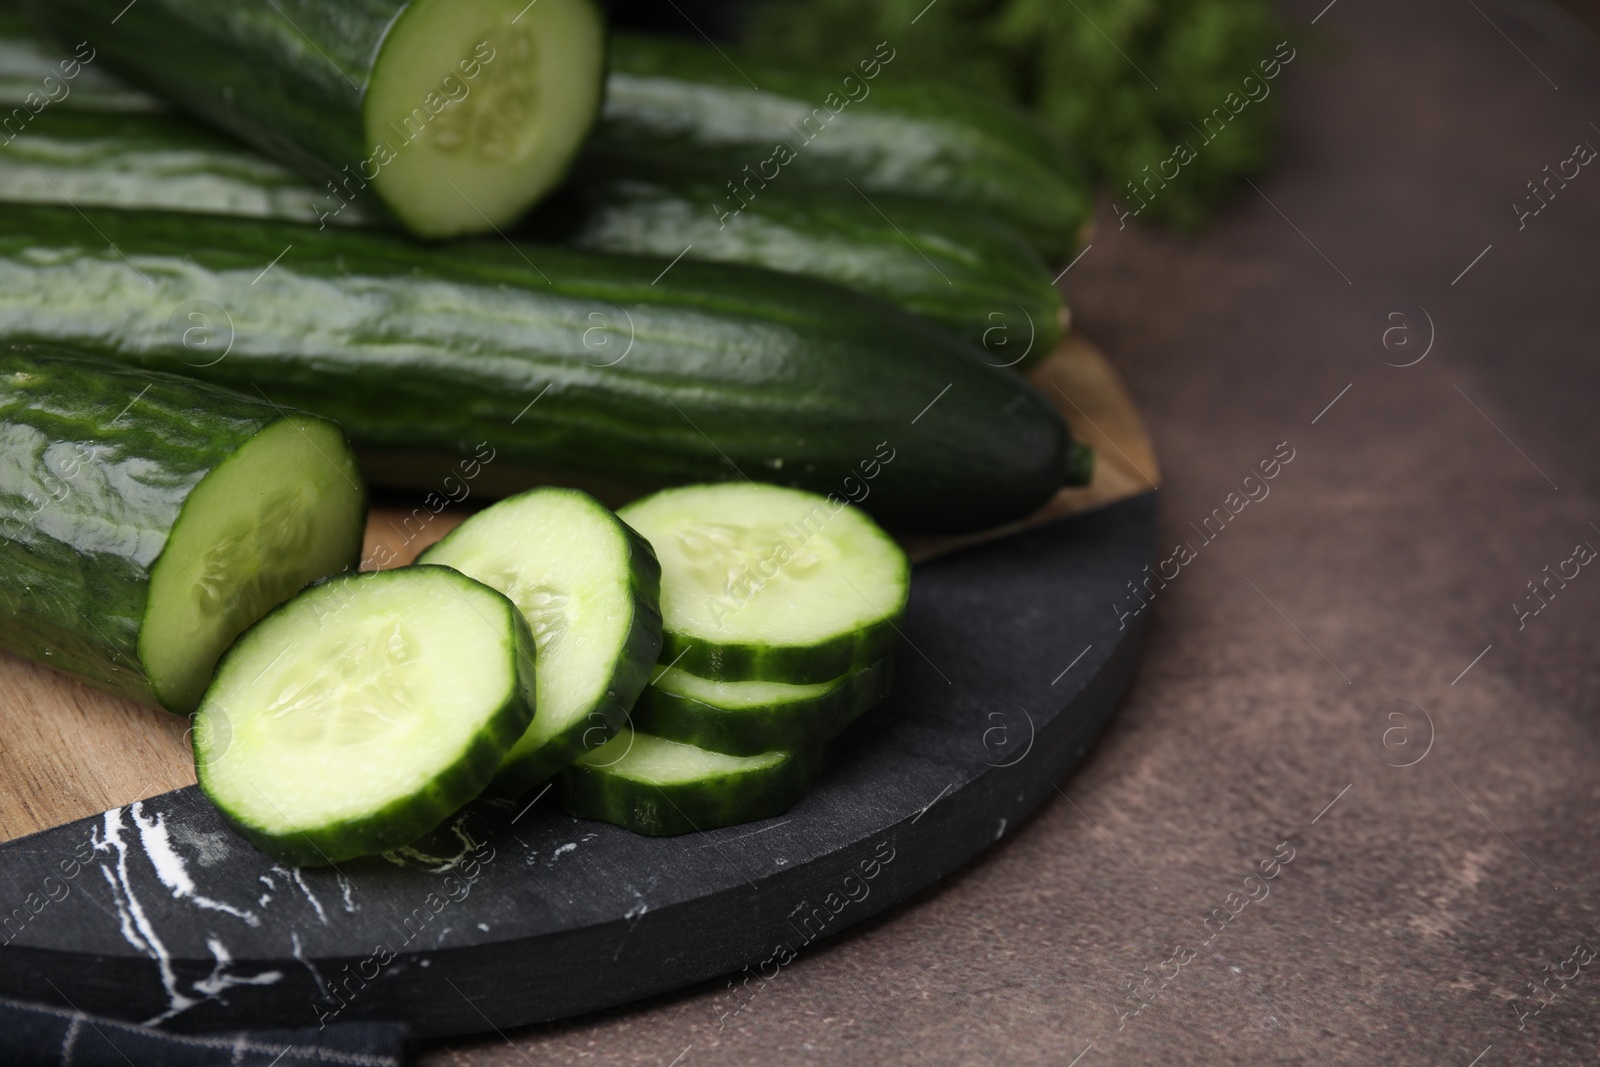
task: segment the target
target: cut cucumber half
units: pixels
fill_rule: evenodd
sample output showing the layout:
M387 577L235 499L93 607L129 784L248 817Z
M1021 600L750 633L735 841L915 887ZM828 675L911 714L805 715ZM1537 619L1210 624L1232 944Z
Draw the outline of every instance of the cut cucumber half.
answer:
M348 204L382 202L412 233L429 238L491 231L513 220L561 179L598 113L606 65L604 23L594 0L325 0L281 4L276 0L159 0L109 12L103 0L22 0L31 17L65 41L82 41L78 54L198 116L317 182L319 214L338 217Z
M422 555L419 562L449 566L504 593L518 606L531 627L538 649L538 716L504 759L492 787L495 793L516 794L547 779L587 751L606 743L621 727L644 686L661 649L660 570L650 546L605 507L585 493L573 489L541 488L509 498L475 515Z
M909 592L909 561L899 546L861 511L837 499L770 485L729 483L668 489L628 505L619 514L652 544L662 568L662 608L665 632L662 662L712 681L773 681L799 685L827 682L884 658L893 648Z
M0 345L0 647L127 698L185 714L194 710L220 656L242 630L311 581L354 567L360 556L367 504L364 479L341 429L332 422L193 380L110 364L62 350Z
M418 0L408 5L388 35L374 67L363 110L370 143L392 147L394 159L377 166L373 186L409 227L422 236L452 236L507 224L559 182L597 116L602 93L605 59L605 26L592 0Z
M359 554L366 501L360 473L338 426L325 420L297 415L273 423L232 454L191 491L151 574L148 604L139 642L139 656L164 706L186 712L198 703L219 657L243 630L312 581L348 568Z
M324 865L406 844L432 829L482 790L533 716L536 694L534 637L516 607L499 593L447 567L420 566L336 578L308 589L248 630L225 656L197 714L193 737L199 784L234 828L268 855L291 866Z
M775 817L788 810L814 782L822 768L821 750L777 751L749 757L732 756L657 738L625 727L607 744L585 755L560 775L560 804L572 815L609 822L643 834L664 837Z
M632 725L656 737L730 755L751 756L774 750L801 749L823 744L888 695L892 678L892 660L888 658L827 683L801 685L767 682L716 682L690 675L678 668L658 672L633 709Z

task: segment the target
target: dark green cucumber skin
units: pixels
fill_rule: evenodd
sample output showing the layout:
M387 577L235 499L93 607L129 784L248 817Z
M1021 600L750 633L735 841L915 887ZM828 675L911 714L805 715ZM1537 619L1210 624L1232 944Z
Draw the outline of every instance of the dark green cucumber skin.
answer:
M632 626L603 698L582 721L538 751L498 771L487 791L495 796L514 797L546 781L586 753L610 740L628 719L629 713L647 684L662 647L662 623L660 609L660 565L649 542L619 520L630 547L630 580L634 589ZM460 530L460 526L440 542L423 553L416 562L425 564Z
M0 632L0 647L138 703L161 706L137 653L151 575L187 497L202 479L256 434L284 417L284 411L260 400L203 383L30 346L0 345ZM351 566L359 559L360 542L350 548Z
M738 53L735 67L721 51L696 42L618 35L613 37L606 105L586 154L595 166L640 177L690 161L710 179L738 187L724 190L728 212L788 183L856 187L869 196L890 192L983 212L1008 222L1050 258L1069 255L1093 209L1093 185L1088 173L1027 115L993 99L942 84L910 83L895 75L891 57L876 79L864 79L859 63L876 61L874 56L842 57L838 72L800 71ZM788 120L765 121L774 105L788 109ZM787 145L795 158L773 160L776 145ZM908 143L924 156L908 167L905 153ZM879 123L893 123L897 143L890 143Z
M483 792L507 749L522 735L535 713L536 666L534 637L520 612L506 599L514 639L510 652L520 685L492 715L467 750L424 791L396 801L369 815L287 835L275 833L238 818L219 803L217 809L236 832L269 856L291 867L324 866L406 845L432 831L463 806ZM224 731L206 729L204 700L192 735L198 784L209 798L207 741ZM301 596L330 585L409 580L415 568L398 568L393 570L343 575L313 584ZM428 566L427 570L447 573L453 579L501 595L450 568ZM247 630L224 655L218 669L246 648ZM292 599L256 623L256 627L288 608Z
M314 223L322 219L339 226L375 224L382 216L353 204L330 214L328 193L260 154L177 115L159 113L129 114L107 111L47 108L31 119L23 135L0 145L0 197L7 201L155 210L189 211Z
M669 630L665 632L661 660L700 677L722 682L769 681L791 684L819 684L862 669L890 655L899 641L899 614L820 644L801 646L718 643Z
M721 224L713 207L721 197L714 182L664 172L649 181L586 176L539 208L523 228L527 236L592 251L674 257L689 247L689 258L758 266L847 285L939 323L985 349L990 363L1024 369L1049 352L1060 339L1063 302L1043 258L1003 223L914 199L879 193L870 204L851 190L776 190ZM25 135L0 146L0 198L10 201L120 208L186 211L345 226L375 224L382 216L354 205L330 215L325 194L262 156L179 117L159 114L134 115L46 109L30 122Z
M757 708L724 709L650 685L645 688L632 712L632 725L639 730L664 739L735 756L753 756L767 751L802 749L820 745L844 730L852 721L887 697L892 683L892 657L851 673L841 687L817 700Z
M141 0L127 10L117 0L24 0L23 9L39 24L63 40L89 41L103 65L310 176L339 182L372 152L361 111L380 49L391 27L409 5L408 0L353 0L336 4L311 0Z
M161 105L145 93L127 87L108 74L83 63L82 58L97 58L81 38L72 38L65 47L40 36L34 26L8 0L0 9L0 139L13 138L32 126L41 114L51 111L85 109L121 113L158 110ZM45 98L52 98L47 106L40 103Z
M824 757L820 748L787 753L787 760L757 784L750 781L757 776L740 774L661 787L643 784L577 763L560 774L558 796L562 808L576 817L605 821L647 836L672 836L776 817L789 810L821 775Z
M648 179L585 179L535 212L527 222L530 235L593 251L673 257L685 251L694 259L758 266L847 286L934 321L984 349L993 365L1024 368L1050 352L1060 340L1064 305L1044 258L1007 226L986 216L895 194L875 194L870 204L853 191L794 187L762 195L736 216L719 221L715 206L724 195L713 181L661 170Z
M750 477L795 486L857 503L893 530L924 533L975 531L1021 518L1045 503L1082 464L1064 420L1048 399L1012 372L991 366L982 352L923 320L846 289L753 268L621 257L484 240L433 248L387 235L195 216L0 205L0 340L71 344L123 362L192 374L334 418L370 457L370 478L434 489L440 470L487 441L504 492L552 481L605 482L630 496L664 486ZM204 299L232 325L227 357L198 359L173 315L190 299Z
M0 3L0 33L9 36L21 36L27 34L31 31L31 26L16 8L16 4L8 0L4 3Z

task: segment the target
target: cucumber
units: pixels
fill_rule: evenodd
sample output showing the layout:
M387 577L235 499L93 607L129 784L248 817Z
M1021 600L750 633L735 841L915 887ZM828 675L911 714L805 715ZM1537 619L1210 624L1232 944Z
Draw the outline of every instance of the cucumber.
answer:
M606 743L622 725L647 681L661 648L660 569L649 545L595 499L575 489L541 488L510 498L474 515L419 558L420 563L449 566L504 593L519 607L532 629L538 649L538 716L503 759L492 788L512 796L544 781L590 749Z
M78 37L69 49L39 37L26 19L8 7L0 7L0 139L9 142L31 127L41 113L66 109L85 109L104 112L131 113L163 110L160 101L119 81L94 64L97 53Z
M990 363L1023 367L1050 351L1061 336L1063 305L1045 263L1027 243L1000 223L911 199L880 194L871 205L852 191L798 189L765 195L724 225L711 208L720 195L715 184L688 176L654 181L585 177L541 206L523 230L530 236L593 251L678 257L754 265L844 284L936 321L988 350ZM27 135L0 146L0 198L11 202L184 211L342 225L376 225L382 218L353 204L330 216L322 208L323 196L299 175L241 145L174 116L44 110L27 126Z
M35 20L65 40L86 40L106 66L328 186L323 210L336 215L346 203L377 199L414 233L429 238L487 231L513 220L561 179L597 114L604 76L604 28L593 0L232 0L224 4L207 0L32 0L24 5Z
M220 655L240 632L308 582L355 565L362 545L366 498L362 476L339 428L326 420L278 408L257 398L159 373L124 368L57 352L0 347L0 647L121 696L181 713L193 711Z
M893 650L909 592L910 564L904 552L859 509L805 492L752 482L668 489L626 506L619 515L652 544L662 567L663 661L705 679L724 682L769 681L797 685L823 683L882 659Z
M932 325L846 289L752 268L622 257L484 240L437 249L377 233L155 213L0 205L0 340L76 345L120 361L195 375L336 418L360 449L372 481L434 489L464 454L492 458L476 485L502 494L557 480L601 491L609 502L666 485L761 477L856 500L894 529L932 533L980 529L1022 518L1089 471L1052 402L1015 374L987 364L983 353ZM188 319L201 300L215 334L196 334ZM203 359L192 342L207 335L215 338Z
M22 136L0 146L0 197L9 202L194 212L315 223L322 219L337 225L376 225L383 217L354 203L330 216L322 205L327 196L298 174L253 151L180 117L164 114L118 114L108 111L46 109L33 119Z
M661 172L650 179L593 179L544 204L529 220L529 233L592 251L674 257L685 252L694 259L759 266L848 286L940 324L986 350L991 364L1025 368L1052 351L1064 332L1066 310L1044 258L1008 226L974 212L952 212L948 206L893 194L876 194L870 203L851 190L796 188L764 193L735 217L720 222L714 205L723 194L713 181Z
M534 637L516 607L501 594L447 567L418 566L331 579L300 594L249 629L225 655L196 715L194 738L198 784L237 832L276 860L291 866L321 866L399 846L426 834L481 791L535 714L536 680Z
M641 834L664 837L775 817L790 809L816 779L822 770L822 751L772 752L747 757L731 756L657 738L626 727L607 744L586 754L559 776L559 804L573 816L609 822Z
M774 750L810 748L829 740L888 695L892 677L892 660L887 658L832 681L813 685L790 685L768 682L713 682L674 668L658 672L633 709L631 724L649 735L730 755L751 756Z
M689 164L723 188L718 213L731 216L775 189L797 184L855 187L862 193L914 196L1004 220L1051 258L1070 255L1093 210L1093 185L1087 171L1031 116L999 100L946 84L907 81L893 71L894 49L886 42L875 55L841 56L837 72L804 71L689 41L618 35L612 41L611 68L602 116L584 156L588 165L642 178Z

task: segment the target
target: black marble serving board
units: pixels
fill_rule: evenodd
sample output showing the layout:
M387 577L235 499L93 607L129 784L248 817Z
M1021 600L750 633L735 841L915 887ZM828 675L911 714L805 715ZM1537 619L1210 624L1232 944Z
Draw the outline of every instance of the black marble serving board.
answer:
M196 788L183 789L0 846L0 994L191 1030L313 1026L319 1022L401 1018L426 1037L484 1031L597 1010L749 967L770 974L815 943L900 901L969 861L1028 815L1091 750L1134 674L1146 619L1129 591L1155 550L1156 495L1152 493L917 567L892 698L830 746L830 770L814 790L782 818L680 837L652 838L564 815L546 794L509 804L477 803L415 848L324 869L285 869L234 835Z

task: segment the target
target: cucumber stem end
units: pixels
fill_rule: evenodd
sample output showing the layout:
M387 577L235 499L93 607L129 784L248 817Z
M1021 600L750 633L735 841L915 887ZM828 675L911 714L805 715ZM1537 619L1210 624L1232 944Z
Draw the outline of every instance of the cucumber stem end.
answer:
M1073 442L1069 449L1064 466L1064 478L1063 485L1067 487L1081 487L1089 485L1092 480L1096 459L1096 454L1093 448L1078 442Z

